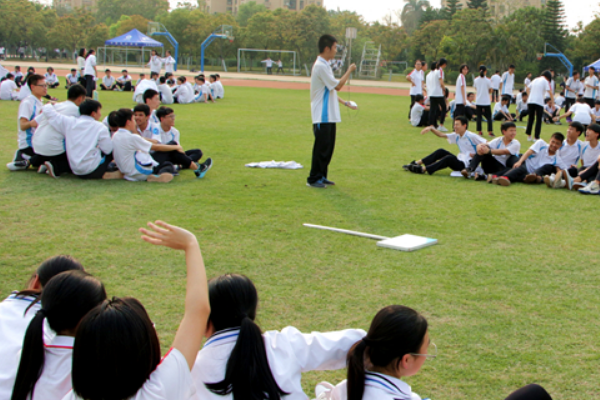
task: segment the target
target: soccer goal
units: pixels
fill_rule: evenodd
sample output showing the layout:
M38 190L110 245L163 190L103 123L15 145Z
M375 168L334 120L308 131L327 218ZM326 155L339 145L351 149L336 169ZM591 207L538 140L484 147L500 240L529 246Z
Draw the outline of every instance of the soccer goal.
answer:
M297 64L297 55L295 51L239 48L237 59L237 72L252 73L267 73L271 72L274 75L279 74L297 76L301 72ZM267 60L269 57L273 62L271 71L267 70ZM282 70L280 70L277 63L280 59L282 63Z

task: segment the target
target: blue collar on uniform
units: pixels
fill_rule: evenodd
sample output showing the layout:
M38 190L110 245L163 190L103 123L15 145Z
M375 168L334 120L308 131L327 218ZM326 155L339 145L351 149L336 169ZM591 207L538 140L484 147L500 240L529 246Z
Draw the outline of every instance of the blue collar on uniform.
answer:
M403 400L410 400L412 391L409 385L397 378L382 374L368 371L365 371L365 386L369 386L377 388L386 392L392 395L399 396Z
M240 329L238 326L233 328L225 329L217 332L212 335L206 342L202 348L205 348L214 344L223 344L237 341L239 335Z

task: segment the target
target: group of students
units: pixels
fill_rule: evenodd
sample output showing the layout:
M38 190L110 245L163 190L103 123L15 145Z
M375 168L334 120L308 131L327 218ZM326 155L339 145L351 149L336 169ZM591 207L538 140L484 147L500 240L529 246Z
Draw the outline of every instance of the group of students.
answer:
M34 67L29 67L26 76L22 74L20 66L15 66L12 73L5 70L6 74L0 77L0 100L17 101L21 101L31 94L30 88L26 83L31 75L37 74ZM48 67L44 77L46 80L48 87L55 88L60 84L52 67ZM49 100L55 100L57 99L47 94L44 97Z
M159 91L148 89L142 95L143 104L137 104L133 110L125 108L110 112L102 121L102 104L86 97L86 89L77 83L68 89L68 101L56 104L42 104L41 99L48 91L44 76L31 75L26 82L32 94L21 102L18 114L18 147L13 160L6 166L12 171L26 170L31 167L56 179L69 172L83 179L125 179L131 181L170 182L182 169L192 169L197 178L203 178L212 165L211 157L199 164L203 154L200 149L184 150L180 141L180 133L175 127L175 114L172 108L161 106Z
M0 305L0 359L0 398L15 400L129 400L276 399L306 400L310 397L302 391L302 372L347 369L347 378L335 386L326 382L319 383L314 390L318 400L417 400L421 399L402 378L417 375L426 360L437 357L437 349L431 339L428 322L424 316L409 307L398 305L386 306L376 313L367 332L361 329L304 333L293 327L263 332L256 322L259 295L254 283L245 275L225 274L207 281L204 263L196 237L187 230L159 221L140 229L142 239L151 244L184 251L187 271L184 313L169 351L161 358L160 342L152 320L142 303L134 297L109 297L102 282L85 271L81 263L69 256L52 257L41 264L25 290L12 292ZM506 400L551 400L550 395L540 385L530 384L509 395Z
M446 134L432 127L425 128L421 133L431 132L437 136L446 139L448 143L458 145L459 153L455 155L444 149L439 149L427 156L403 166L405 170L419 174L433 174L442 169L448 168L461 173L464 177L508 187L513 183L520 182L535 184L545 183L549 188L564 188L586 194L600 194L600 125L594 124L584 127L581 123L574 121L569 124L566 137L560 132L554 133L548 143L541 139L536 140L527 151L521 154L521 146L516 137L516 126L514 122L504 122L501 127L502 135L488 142L480 136L468 130L468 120L463 115L454 119L454 132ZM585 141L578 140L581 134L585 134Z

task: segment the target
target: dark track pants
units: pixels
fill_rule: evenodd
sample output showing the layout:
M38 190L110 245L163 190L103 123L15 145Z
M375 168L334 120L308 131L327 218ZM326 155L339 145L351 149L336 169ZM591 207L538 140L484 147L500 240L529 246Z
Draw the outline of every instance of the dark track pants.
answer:
M437 171L446 168L450 168L454 171L459 171L465 168L465 164L456 157L455 155L444 149L439 149L427 156L422 159L423 165L425 165L427 172L431 175Z
M46 162L50 162L52 164L56 177L66 173L70 173L71 171L66 153L63 153L55 156L46 156L37 154L32 157L30 161L33 167L38 168Z
M519 159L517 156L513 155L508 158L506 166L502 165L494 156L490 154L486 154L482 156L476 153L471 160L469 168L473 171L481 164L482 169L484 170L485 174L496 174L507 169L512 167Z
M312 184L317 182L323 178L327 178L328 174L328 167L331 161L335 147L336 133L336 123L322 123L320 124L313 124L313 131L315 138L312 155L311 170L306 182Z
M525 161L519 168L508 169L503 172L498 173L498 175L506 176L512 183L519 182L523 182L524 178L528 175L526 163ZM551 164L546 164L533 172L533 174L540 176L550 175L556 172L556 167Z
M528 111L529 117L526 132L527 136L531 136L533 130L533 126L534 122L536 123L535 128L535 140L540 138L541 131L544 112L543 106L535 104L528 104Z
M508 396L505 400L552 400L552 399L548 392L542 387L536 384L530 384L519 389Z
M482 115L486 118L488 126L488 132L493 132L493 122L491 112L491 106L484 106L476 105L477 119L477 130L478 132L482 132Z

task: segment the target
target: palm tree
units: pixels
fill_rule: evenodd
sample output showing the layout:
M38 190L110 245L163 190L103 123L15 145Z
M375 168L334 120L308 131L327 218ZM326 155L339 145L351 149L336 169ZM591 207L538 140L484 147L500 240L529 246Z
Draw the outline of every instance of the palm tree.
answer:
M417 29L422 14L425 8L430 7L430 4L428 0L404 0L405 4L399 16L400 19L408 34L410 34Z

